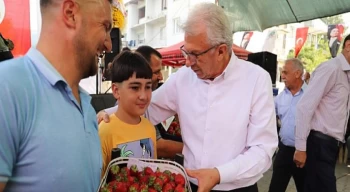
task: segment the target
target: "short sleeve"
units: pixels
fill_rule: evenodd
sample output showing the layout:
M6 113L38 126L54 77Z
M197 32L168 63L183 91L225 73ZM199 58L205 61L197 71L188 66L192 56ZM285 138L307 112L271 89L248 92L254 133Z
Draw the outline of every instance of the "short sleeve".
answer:
M20 142L19 139L20 139L19 132L21 123L20 123L18 115L18 108L19 102L16 98L16 94L13 93L14 88L7 83L3 81L0 85L0 104L1 108L0 113L0 170L0 182L7 182L8 178L12 177L12 171L16 162L16 158L18 151Z

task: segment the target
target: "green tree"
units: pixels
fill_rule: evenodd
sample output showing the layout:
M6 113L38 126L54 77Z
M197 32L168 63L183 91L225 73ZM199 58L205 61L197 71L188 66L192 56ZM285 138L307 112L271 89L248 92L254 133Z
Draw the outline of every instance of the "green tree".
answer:
M343 24L343 20L342 15L336 15L334 16L321 18L321 19L324 23L328 25L337 24Z
M328 41L326 37L322 37L325 35L320 35L319 37L321 38L318 43L317 49L316 49L314 44L305 44L299 54L298 55L297 59L298 57L303 63L306 70L306 71L311 72L320 64L325 61L330 59L331 57L329 49L327 43ZM289 51L288 58L294 58L294 49L293 49Z
M318 42L313 42L310 44L305 44L299 54L298 57L304 64L306 71L311 72L320 64L325 61L329 60L331 57L328 44L327 34L322 34L317 36ZM342 16L343 15L336 15L334 16L322 18L321 19L324 23L328 25L337 24L343 24L344 22ZM293 49L289 51L288 58L294 58L294 49ZM315 43L317 43L317 46L315 46ZM340 53L341 49L340 47L339 51Z

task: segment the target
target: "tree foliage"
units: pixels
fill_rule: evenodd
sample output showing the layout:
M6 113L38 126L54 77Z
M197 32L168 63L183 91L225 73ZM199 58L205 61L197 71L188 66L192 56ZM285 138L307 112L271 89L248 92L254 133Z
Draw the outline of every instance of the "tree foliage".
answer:
M327 36L326 34L322 34L317 36L318 42L313 42L310 44L305 44L299 54L298 57L304 64L306 71L311 72L320 64L325 61L329 60L331 57L329 49ZM341 15L337 15L335 16L322 18L321 20L326 24L328 25L335 24L342 24L343 20ZM289 51L288 58L294 58L294 49L293 49ZM341 49L339 49L340 53Z

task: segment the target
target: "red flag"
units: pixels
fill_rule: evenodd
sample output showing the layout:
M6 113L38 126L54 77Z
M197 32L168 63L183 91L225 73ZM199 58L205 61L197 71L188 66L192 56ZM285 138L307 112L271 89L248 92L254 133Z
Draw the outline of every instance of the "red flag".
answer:
M307 38L308 32L308 27L305 27L301 28L297 28L296 32L295 47L295 58L297 57L305 42Z
M0 0L0 31L4 38L12 40L14 44L14 50L12 50L12 54L16 57L17 56L23 55L27 52L31 45L30 24L30 13L29 0Z

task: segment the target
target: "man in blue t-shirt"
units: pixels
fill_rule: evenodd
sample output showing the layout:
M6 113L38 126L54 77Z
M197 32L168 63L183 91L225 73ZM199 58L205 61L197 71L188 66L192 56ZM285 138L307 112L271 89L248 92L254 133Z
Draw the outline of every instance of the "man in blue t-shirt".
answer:
M77 1L49 0L41 0L42 28L40 37L36 48L31 48L25 56L0 63L0 168L0 192L27 191L39 192L43 191L58 192L72 191L87 192L96 192L99 186L102 164L101 150L97 127L96 114L90 103L91 97L79 87L80 79L95 75L97 71L97 57L105 51L111 51L110 31L112 26L111 7L112 0Z

